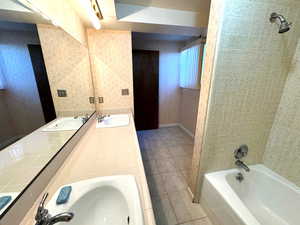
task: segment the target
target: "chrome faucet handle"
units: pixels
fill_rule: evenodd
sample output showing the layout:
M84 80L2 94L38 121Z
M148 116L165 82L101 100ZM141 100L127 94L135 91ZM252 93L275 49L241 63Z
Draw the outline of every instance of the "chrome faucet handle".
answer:
M38 223L46 219L48 215L48 210L44 207L46 199L47 199L48 195L47 191L43 196L38 207L37 212L35 218L35 219Z
M234 151L234 155L235 159L239 160L247 156L248 152L248 146L246 145L241 145L239 148Z

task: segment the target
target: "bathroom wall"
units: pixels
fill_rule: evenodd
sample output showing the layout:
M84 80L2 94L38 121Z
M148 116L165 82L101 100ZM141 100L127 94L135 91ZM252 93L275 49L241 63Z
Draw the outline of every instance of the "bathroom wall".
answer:
M73 9L70 1L52 0L31 0L30 2L36 7L40 10L46 15L54 22L68 33L80 42L85 45L87 45L87 43L84 26L80 18L76 13L74 9Z
M195 134L196 125L197 121L197 116L199 101L200 90L198 89L191 89L181 88L180 93L181 91L180 104L180 108L179 123L188 131L191 136L194 136Z
M90 104L89 97L94 96L90 64L88 50L87 48L63 30L59 28L49 25L38 25L38 30L48 77L55 108L57 115L67 115L69 111L73 116L75 111L79 113L86 111L93 111L95 107L94 104ZM67 91L67 97L58 97L57 93L57 89L63 89Z
M1 99L6 101L2 107L5 107L13 122L14 133L13 136L25 135L42 126L45 122L37 88L29 52L27 46L29 44L39 44L38 36L36 30L21 31L17 30L1 30L0 41L0 65L5 78L5 89L2 93Z
M286 178L300 187L300 143L299 139L300 133L300 97L299 93L300 79L299 75L300 73L300 31L298 28L298 44L288 75L281 100L276 115L267 144L263 160L265 165ZM300 18L295 22L299 24Z
M104 103L97 104L97 111L114 110L124 109L125 110L133 110L133 82L132 59L132 54L131 31L105 30L100 30L88 29L87 31L89 50L92 68L92 71L95 89L95 97L104 97ZM129 89L129 95L123 97L121 94L121 89Z
M159 122L160 126L174 124L178 124L179 122L180 90L179 85L179 78L180 48L182 47L182 43L178 41L147 40L139 39L133 39L133 49L152 50L159 51Z
M198 184L201 184L203 174L207 172L230 168L234 167L233 151L242 144L248 144L250 151L245 162L250 164L261 163L269 135L281 97L293 53L296 46L295 29L285 34L278 34L278 26L269 22L269 17L272 12L276 11L285 15L291 21L296 21L299 2L289 1L216 0L212 2L212 12L219 12L211 14L208 32L208 43L205 62L208 62L201 83L200 105L199 107L193 163L193 173L198 169ZM213 42L209 39L217 37ZM213 37L209 34L218 35Z

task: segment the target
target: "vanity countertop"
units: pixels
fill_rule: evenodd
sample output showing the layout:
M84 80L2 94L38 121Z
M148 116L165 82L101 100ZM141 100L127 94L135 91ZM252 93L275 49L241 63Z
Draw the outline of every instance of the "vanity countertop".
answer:
M86 179L102 176L122 175L126 175L130 174L135 176L138 186L144 214L145 225L155 225L155 221L149 192L141 156L132 115L130 115L130 122L128 126L111 128L96 128L96 119L91 125L75 147L62 166L51 180L44 191L49 193L48 199L51 199L52 195L62 186L71 183ZM43 192L26 215L20 225L31 225L35 223L34 218L38 204L42 196Z

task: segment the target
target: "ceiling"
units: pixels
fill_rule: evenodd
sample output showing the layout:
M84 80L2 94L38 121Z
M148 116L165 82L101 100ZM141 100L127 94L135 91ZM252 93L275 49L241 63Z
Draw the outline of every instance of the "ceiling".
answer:
M170 34L152 33L132 32L132 38L135 39L147 40L160 41L178 41L183 42L192 41L198 38L199 37L192 36L178 35Z
M209 6L210 2L209 0L116 0L116 2L128 4L140 5L145 6L150 6L162 8L176 9L181 10L192 11L199 12L201 8Z

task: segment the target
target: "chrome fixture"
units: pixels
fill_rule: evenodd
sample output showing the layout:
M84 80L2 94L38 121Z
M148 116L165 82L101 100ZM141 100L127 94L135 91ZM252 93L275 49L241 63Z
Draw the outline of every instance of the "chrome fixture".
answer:
M234 156L236 160L239 160L247 156L248 152L248 146L246 145L241 145L239 148L234 151Z
M246 171L247 172L251 171L250 170L249 168L241 159L247 156L248 152L248 146L246 145L241 145L239 148L234 151L234 155L235 159L236 159L235 164L239 169L242 169ZM244 179L244 177L242 173L240 172L236 175L236 179L240 182L242 182Z
M244 178L243 174L239 172L236 176L236 178L235 176L236 180L239 180L237 181L241 182L245 179Z
M100 114L97 119L98 119L98 123L99 123L103 122L105 118L110 117L110 115L104 115Z
M279 27L279 33L284 33L290 30L290 25L293 23L288 23L285 17L282 15L275 12L273 12L270 17L270 21L271 23L275 23L277 21L280 23L277 23Z
M235 164L238 168L242 168L243 169L247 172L251 171L250 170L248 166L242 161L241 160L237 160L235 163Z
M86 113L85 117L82 117L82 123L84 124L88 121L89 117L88 113L87 115Z
M43 196L38 208L37 211L35 218L36 222L36 225L52 225L56 223L63 222L69 222L74 216L74 214L70 212L61 213L54 216L51 216L48 211L44 206L46 198L48 197L48 193L45 193Z

